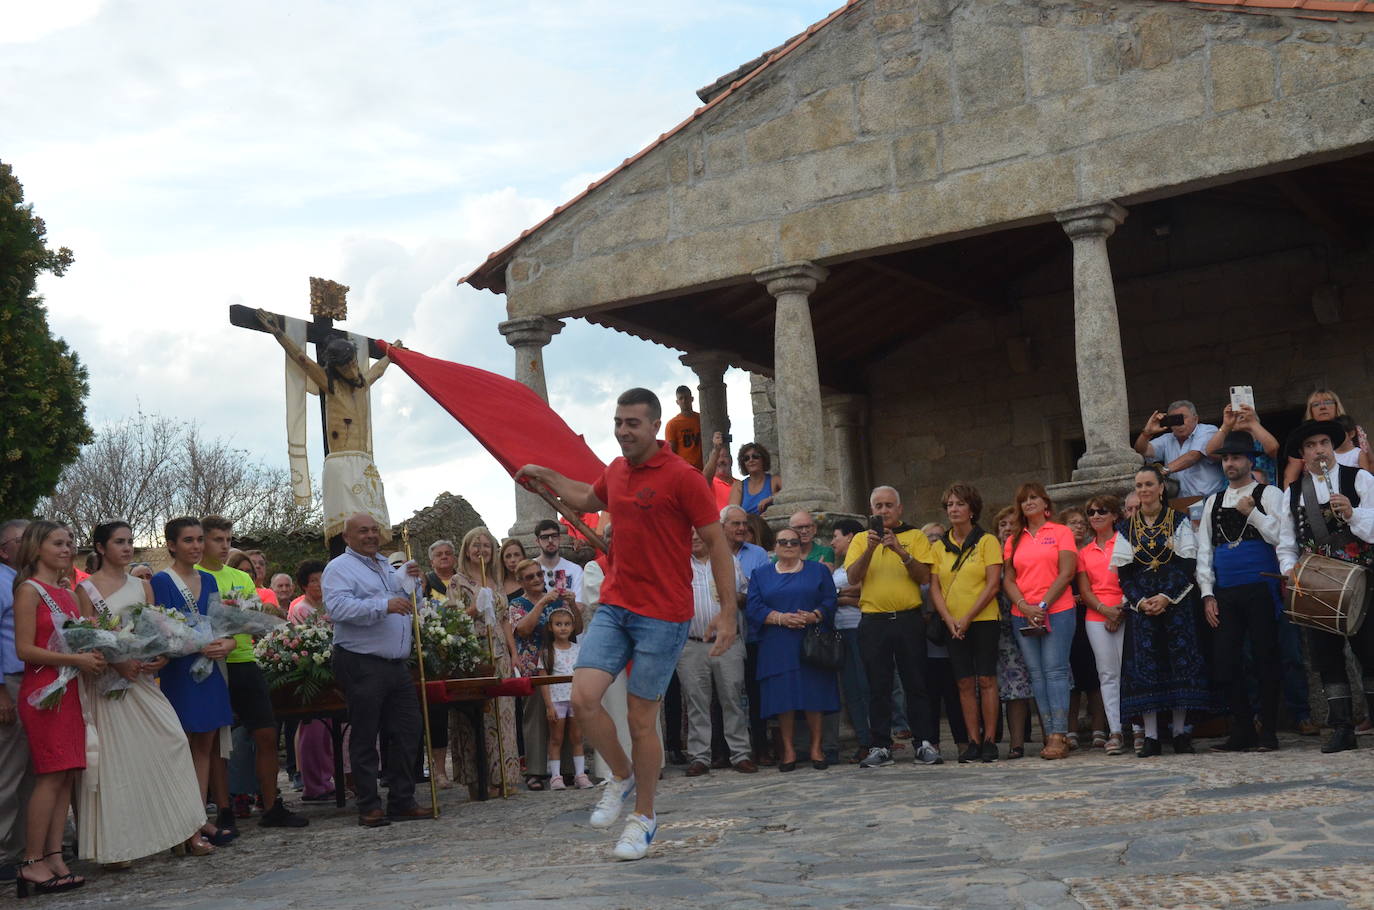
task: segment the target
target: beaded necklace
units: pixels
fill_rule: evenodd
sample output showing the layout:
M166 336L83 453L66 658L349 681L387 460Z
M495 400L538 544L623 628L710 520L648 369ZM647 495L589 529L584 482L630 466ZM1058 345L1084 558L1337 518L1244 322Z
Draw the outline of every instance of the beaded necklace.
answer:
M1131 537L1134 544L1134 560L1150 569L1155 570L1168 563L1174 556L1173 542L1174 532L1174 511L1170 508L1166 508L1160 514L1156 523L1152 524L1146 521L1142 510L1137 512L1131 519Z

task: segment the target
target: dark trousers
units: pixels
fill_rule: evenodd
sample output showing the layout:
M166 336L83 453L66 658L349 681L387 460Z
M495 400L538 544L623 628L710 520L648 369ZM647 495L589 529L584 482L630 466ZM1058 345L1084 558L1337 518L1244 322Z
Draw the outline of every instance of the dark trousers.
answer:
M940 742L940 723L942 702L954 743L968 743L969 735L964 719L957 686L949 659L944 657L931 657L927 655L925 673L929 718L929 723L923 738L938 746Z
M671 678L663 699L662 706L664 721L664 748L669 751L682 751L683 747L682 733L683 723L683 702L680 682L675 671Z
M766 721L759 715L760 703L760 690L757 678L758 656L759 647L757 642L746 643L745 682L748 705L748 718L750 741L755 757L761 759L771 751Z
M907 705L908 721L913 732L929 730L930 723L925 681L926 650L925 621L919 608L893 613L864 613L859 628L859 646L870 688L869 723L873 746L891 749L892 695L894 672L901 680Z
M1320 676L1328 706L1328 723L1334 727L1350 726L1353 722L1352 696L1346 668L1345 651L1347 643L1360 665L1363 679L1363 689L1368 700L1374 699L1374 623L1366 619L1355 636L1347 637L1311 628L1307 629L1309 646L1313 662ZM1366 599L1366 611L1370 606L1370 601Z
M385 770L389 812L400 812L414 808L415 768L422 736L422 719L414 683L405 659L387 659L353 652L335 646L332 663L335 675L343 690L351 724L350 755L359 812L364 813L382 808L378 788L378 736L382 737L387 751Z
M1276 732L1281 669L1277 620L1272 590L1266 582L1216 588L1219 625L1214 634L1215 650L1214 668L1217 682L1225 686L1237 731L1243 735L1253 729L1245 655L1248 641L1253 676L1259 681L1260 714L1266 733Z
M292 718L279 722L279 737L284 738L286 759L286 770L289 775L294 777L298 772L295 742L297 731L299 727L299 720Z

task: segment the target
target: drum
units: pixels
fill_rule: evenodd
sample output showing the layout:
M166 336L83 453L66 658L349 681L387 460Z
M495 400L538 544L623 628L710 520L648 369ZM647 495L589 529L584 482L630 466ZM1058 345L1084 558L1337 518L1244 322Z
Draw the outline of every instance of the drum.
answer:
M1294 569L1295 585L1290 584L1285 591L1286 614L1297 624L1345 636L1352 636L1358 631L1365 617L1367 569L1353 563L1309 553L1300 558Z

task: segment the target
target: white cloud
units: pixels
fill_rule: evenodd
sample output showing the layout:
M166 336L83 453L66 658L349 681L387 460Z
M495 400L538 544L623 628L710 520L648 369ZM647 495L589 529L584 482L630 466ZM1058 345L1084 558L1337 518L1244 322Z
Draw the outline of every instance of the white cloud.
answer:
M349 329L405 342L418 351L511 374L514 356L495 328L504 317L503 299L456 284L456 279L698 106L693 90L828 13L837 0L624 4L601 0L564 0L558 3L345 2L82 0L7 8L0 60L0 123L7 125L4 153L48 227L51 243L73 247L78 261L66 277L42 282L54 326L79 351L92 373L91 419L99 423L142 409L201 422L265 460L284 465L281 355L268 337L228 328L226 306L235 302L305 316L310 274L351 284ZM376 386L376 445L394 516L404 516L446 490L467 496L498 532L513 522L511 483L469 437L398 370ZM670 401L672 386L693 380L673 351L575 320L545 350L552 403L605 460L617 454L609 425L614 395L631 384L656 388ZM731 370L729 394L737 442L750 435L747 376Z

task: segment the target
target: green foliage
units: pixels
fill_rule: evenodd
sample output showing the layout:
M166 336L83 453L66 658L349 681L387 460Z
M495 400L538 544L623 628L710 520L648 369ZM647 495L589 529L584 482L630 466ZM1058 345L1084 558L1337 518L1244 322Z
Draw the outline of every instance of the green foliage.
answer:
M64 467L75 460L81 446L93 438L86 420L84 402L89 392L86 370L64 341L50 335L46 311L36 293L37 279L42 271L61 276L73 261L73 253L65 247L53 251L47 247L45 225L23 201L23 191L10 166L0 161L0 436L0 517L30 516L38 500L53 491Z

